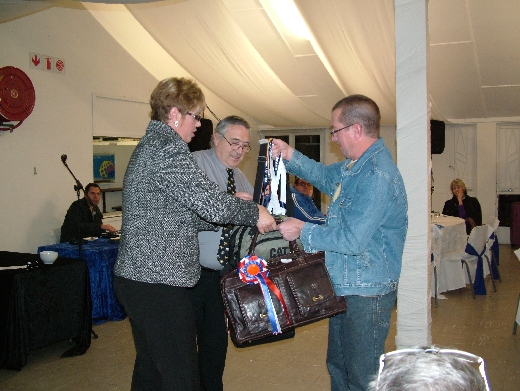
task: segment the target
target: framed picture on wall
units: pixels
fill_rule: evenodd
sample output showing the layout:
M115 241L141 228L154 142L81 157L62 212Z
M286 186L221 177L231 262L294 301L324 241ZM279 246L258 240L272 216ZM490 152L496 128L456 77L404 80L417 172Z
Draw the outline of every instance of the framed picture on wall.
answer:
M115 154L93 154L93 174L94 182L115 182Z

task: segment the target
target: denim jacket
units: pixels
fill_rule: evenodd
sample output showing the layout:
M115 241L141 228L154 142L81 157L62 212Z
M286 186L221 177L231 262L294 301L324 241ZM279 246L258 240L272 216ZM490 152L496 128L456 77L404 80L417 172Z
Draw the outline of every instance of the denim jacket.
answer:
M407 199L403 181L388 149L381 138L365 151L349 170L346 168L351 159L327 166L309 159L299 152L295 150L290 162L286 162L287 168L291 173L306 180L331 197L325 225L305 224L302 230L300 238L306 252L325 251L326 265L337 295L351 295L370 296L386 294L397 288L400 275L404 244L408 225L407 212Z

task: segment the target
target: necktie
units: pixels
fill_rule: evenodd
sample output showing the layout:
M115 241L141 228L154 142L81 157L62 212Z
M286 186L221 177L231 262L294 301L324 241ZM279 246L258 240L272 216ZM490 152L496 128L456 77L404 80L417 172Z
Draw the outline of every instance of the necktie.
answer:
M229 261L229 246L230 234L232 225L228 225L223 227L217 257L218 261L223 265L227 264ZM235 195L236 189L233 171L233 169L227 168L228 177L227 188L227 193Z

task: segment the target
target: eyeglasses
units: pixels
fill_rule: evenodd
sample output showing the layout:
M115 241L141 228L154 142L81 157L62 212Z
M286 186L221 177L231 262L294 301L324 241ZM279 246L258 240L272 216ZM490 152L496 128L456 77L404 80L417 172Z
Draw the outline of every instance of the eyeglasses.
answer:
M470 363L479 365L479 371L484 381L485 385L487 391L490 391L485 370L485 365L484 360L480 357L468 352L452 349L442 349L431 348L427 349L403 349L390 352L380 356L380 363L377 381L379 387L380 377L387 359L393 359L409 355L422 353L437 354L444 354Z
M344 129L346 129L350 127L356 123L353 123L349 125L339 129L331 129L330 134L333 135L338 132Z
M222 138L226 140L226 141L230 146L232 150L237 150L241 149L245 151L245 152L249 152L251 149L250 145L246 143L241 143L238 141L234 141L232 142L228 141L226 137L222 135Z
M187 114L193 117L196 121L200 122L202 118L202 116L201 115L193 114L189 112L187 112Z

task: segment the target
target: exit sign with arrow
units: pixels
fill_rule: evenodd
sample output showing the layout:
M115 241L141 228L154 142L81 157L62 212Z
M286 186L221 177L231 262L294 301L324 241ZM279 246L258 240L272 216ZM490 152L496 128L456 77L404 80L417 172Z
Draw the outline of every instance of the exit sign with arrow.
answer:
M35 69L63 74L65 73L65 61L64 59L42 54L34 53L30 53L30 68Z

